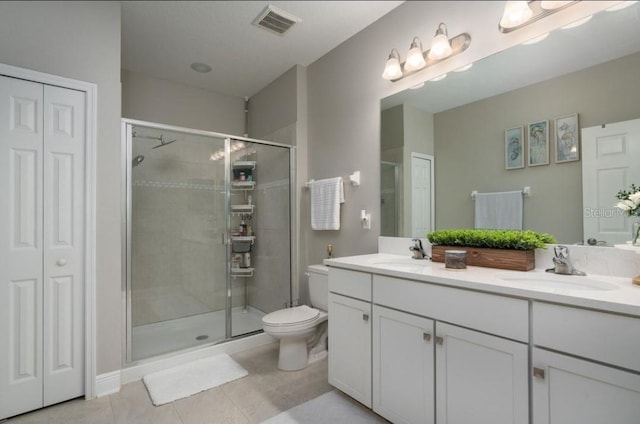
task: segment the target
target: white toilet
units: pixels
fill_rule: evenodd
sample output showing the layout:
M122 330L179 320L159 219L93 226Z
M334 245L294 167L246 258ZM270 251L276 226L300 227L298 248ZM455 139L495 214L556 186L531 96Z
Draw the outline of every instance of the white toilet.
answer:
M281 340L280 341L278 368L287 371L299 370L305 368L309 363L324 359L327 355L326 349L328 309L328 268L323 265L309 265L308 270L309 294L312 307L305 305L280 310L267 314L262 318L263 330L268 334Z

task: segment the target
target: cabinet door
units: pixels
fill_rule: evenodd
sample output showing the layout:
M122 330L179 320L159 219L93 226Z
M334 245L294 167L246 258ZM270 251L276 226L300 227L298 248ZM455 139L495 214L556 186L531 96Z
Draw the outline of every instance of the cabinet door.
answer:
M640 420L640 375L537 348L533 348L533 358L534 376L532 382L533 412L533 424L637 424Z
M373 305L373 410L394 423L434 423L434 349L433 344L434 322L429 319Z
M329 298L329 383L368 407L372 405L371 392L371 304L366 302L330 293Z
M524 344L442 323L436 322L436 407L438 424L466 424L470 423L515 424L527 423L529 419L528 404L528 346Z

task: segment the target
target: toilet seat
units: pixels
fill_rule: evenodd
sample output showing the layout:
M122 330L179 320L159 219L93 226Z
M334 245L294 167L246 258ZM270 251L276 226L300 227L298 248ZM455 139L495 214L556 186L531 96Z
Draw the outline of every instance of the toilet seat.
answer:
M272 327L284 327L297 326L311 323L317 320L320 315L320 311L318 309L312 308L306 305L301 305L301 306L279 310L266 315L262 318L263 324Z

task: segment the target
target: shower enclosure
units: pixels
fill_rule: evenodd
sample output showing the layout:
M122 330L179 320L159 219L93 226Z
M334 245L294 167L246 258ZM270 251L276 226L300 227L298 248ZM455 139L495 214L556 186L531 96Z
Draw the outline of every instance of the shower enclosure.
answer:
M125 252L126 269L124 297L126 316L126 358L128 363L206 344L211 344L262 331L262 315L291 304L291 284L293 272L292 221L295 152L293 147L269 142L146 122L124 119L122 124L125 158Z

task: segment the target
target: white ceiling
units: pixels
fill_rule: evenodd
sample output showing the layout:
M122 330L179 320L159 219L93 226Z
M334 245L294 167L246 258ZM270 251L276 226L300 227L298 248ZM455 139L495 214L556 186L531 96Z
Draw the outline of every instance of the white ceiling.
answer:
M150 1L122 1L122 68L155 77L186 84L237 97L252 96L296 64L307 66L402 3L402 1ZM283 36L276 35L256 26L251 23L269 3L301 19ZM194 61L209 64L214 69L206 74L197 73L189 67Z

